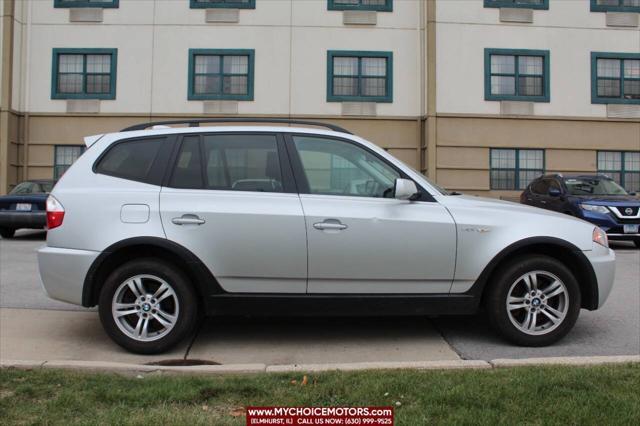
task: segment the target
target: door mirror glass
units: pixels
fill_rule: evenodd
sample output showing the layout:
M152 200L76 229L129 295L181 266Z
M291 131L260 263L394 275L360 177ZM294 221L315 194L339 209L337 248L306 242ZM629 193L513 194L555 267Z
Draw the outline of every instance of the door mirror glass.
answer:
M399 178L395 180L394 198L402 200L412 200L419 195L415 183L411 180Z
M551 187L548 192L549 195L553 197L559 197L562 193L562 191L561 190L557 188Z

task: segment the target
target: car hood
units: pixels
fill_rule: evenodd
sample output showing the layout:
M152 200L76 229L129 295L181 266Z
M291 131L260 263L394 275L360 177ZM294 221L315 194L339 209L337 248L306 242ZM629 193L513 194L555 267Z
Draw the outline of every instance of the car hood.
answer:
M640 206L640 199L635 196L626 195L628 196L570 196L571 199L581 203L597 205L610 205L617 206L615 205L634 206Z

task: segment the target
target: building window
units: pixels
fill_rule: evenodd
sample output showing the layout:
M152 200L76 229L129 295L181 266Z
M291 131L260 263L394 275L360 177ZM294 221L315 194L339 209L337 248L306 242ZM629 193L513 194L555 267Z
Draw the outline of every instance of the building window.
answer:
M54 8L79 8L83 7L100 8L119 8L119 0L54 0Z
M484 8L523 8L534 9L549 10L549 0L484 0Z
M240 100L253 101L254 69L254 50L198 49L189 49L189 73L188 100Z
M617 103L632 104L640 104L640 54L633 54L592 52L591 57L592 91L592 103L601 104Z
M53 176L55 180L59 179L66 171L80 156L85 151L85 146L65 145L56 145L54 149L54 167Z
M536 149L491 149L490 154L490 188L493 190L524 190L530 182L544 173L544 150Z
M616 151L599 151L597 157L598 173L607 175L623 187L629 192L640 192L640 151L628 151L624 152Z
M389 12L393 11L393 0L328 0L328 10L361 10L380 11Z
M494 101L508 100L538 102L549 102L550 98L549 65L549 51L535 50L489 49L485 49L485 100Z
M393 52L340 51L329 51L327 63L327 102L355 101L370 102L392 102L393 62Z
M256 0L190 0L190 8L222 8L245 9L254 9L257 7L255 6Z
M590 10L593 12L607 12L611 11L616 12L640 12L640 0L591 0L591 6Z
M53 49L52 82L52 99L115 99L117 60L117 49Z

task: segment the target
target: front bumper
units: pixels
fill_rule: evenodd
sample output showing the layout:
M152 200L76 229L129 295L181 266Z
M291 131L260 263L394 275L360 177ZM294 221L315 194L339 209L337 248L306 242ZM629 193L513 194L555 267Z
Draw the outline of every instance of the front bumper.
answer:
M640 225L640 219L619 220L612 215L614 214L606 214L586 211L582 210L583 219L599 227L605 231L609 239L614 240L624 240L631 241L640 239L640 233L624 233L624 225Z
M596 243L593 243L593 249L589 251L582 251L592 265L597 280L598 288L598 309L602 307L606 301L612 289L615 277L615 253L612 249L604 247Z
M13 229L28 228L35 229L44 228L46 224L46 212L42 211L30 212L0 211L0 227L10 228Z
M43 246L38 251L38 259L40 275L44 290L49 297L53 299L78 305L82 305L82 298L84 281L90 267L94 261L100 254L100 252Z

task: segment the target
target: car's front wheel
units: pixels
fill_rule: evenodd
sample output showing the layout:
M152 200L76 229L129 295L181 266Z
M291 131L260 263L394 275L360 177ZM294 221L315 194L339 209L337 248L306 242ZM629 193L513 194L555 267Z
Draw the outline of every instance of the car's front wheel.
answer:
M194 292L188 280L179 269L169 264L152 259L137 259L124 264L111 273L102 287L99 302L99 315L105 331L114 341L129 351L145 354L161 353L171 348L193 332L197 319L197 303Z
M581 306L581 294L577 281L569 269L556 259L545 256L534 255L519 258L502 267L493 275L494 279L490 286L486 301L486 305L491 323L498 332L513 343L526 346L545 346L556 342L569 332L577 320Z

